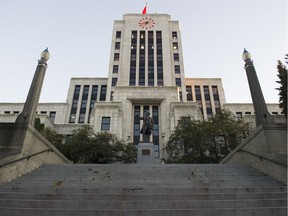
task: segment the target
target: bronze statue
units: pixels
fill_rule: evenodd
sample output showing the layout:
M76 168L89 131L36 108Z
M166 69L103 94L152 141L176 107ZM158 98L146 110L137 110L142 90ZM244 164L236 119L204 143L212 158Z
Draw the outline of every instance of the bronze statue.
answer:
M140 132L143 136L143 142L145 143L149 142L151 133L152 133L153 129L154 121L153 123L153 118L151 117L149 112L147 111L145 111L143 117L136 116L141 120L143 120L143 123L142 128Z

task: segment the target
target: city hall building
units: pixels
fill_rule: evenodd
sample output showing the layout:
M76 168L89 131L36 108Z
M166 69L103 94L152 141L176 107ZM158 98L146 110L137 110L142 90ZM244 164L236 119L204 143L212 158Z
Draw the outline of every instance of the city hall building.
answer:
M241 104L235 105L226 103L223 86L220 78L185 78L181 35L179 27L179 22L171 19L170 15L164 14L124 14L123 19L114 21L111 47L110 62L108 68L108 78L72 78L70 84L66 102L60 103L40 103L37 110L38 115L45 126L55 129L57 133L68 135L74 130L84 125L91 125L96 132L107 131L116 135L121 139L127 142L131 142L137 145L142 139L140 133L142 122L136 116L142 116L145 111L149 111L154 121L154 130L149 142L154 142L154 152L155 158L162 158L162 150L167 142L170 135L181 116L191 115L194 119L209 119L220 109L226 108L232 111L238 118L254 114L253 104ZM7 122L15 121L17 114L22 111L23 103L0 103L0 122ZM277 104L268 104L268 109L273 115L282 113Z

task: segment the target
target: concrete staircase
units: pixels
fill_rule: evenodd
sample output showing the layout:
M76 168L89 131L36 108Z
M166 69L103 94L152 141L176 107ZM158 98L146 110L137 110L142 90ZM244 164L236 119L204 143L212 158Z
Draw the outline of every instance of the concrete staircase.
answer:
M0 186L0 215L7 216L59 216L94 216L98 215L121 216L134 216L138 215L161 216L183 215L204 216L246 216L251 215L272 216L287 216L287 189L285 185L246 166L208 164L202 165L116 165L75 165L63 164L61 165L45 165L19 178Z

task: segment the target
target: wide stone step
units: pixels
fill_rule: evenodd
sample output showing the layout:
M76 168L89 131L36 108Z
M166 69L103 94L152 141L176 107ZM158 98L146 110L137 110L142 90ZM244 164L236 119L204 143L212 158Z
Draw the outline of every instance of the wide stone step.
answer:
M27 208L67 209L86 209L97 210L102 209L102 210L125 209L180 209L194 209L227 208L233 208L256 207L286 207L286 200L278 199L269 199L247 200L185 200L163 201L119 201L88 201L76 200L78 201L70 200L34 200L6 199L4 200L0 200L0 207Z
M11 208L5 208L0 207L0 215L11 216L27 215L32 216L52 216L83 216L81 215L90 216L95 216L99 215L104 216L159 216L193 216L232 216L267 216L286 216L287 212L285 207L272 207L250 208L241 208L235 209L233 208L205 209L152 209L126 210L122 209L118 210L100 210L68 209L43 209Z
M184 187L181 185L175 185L172 187L160 187L156 188L148 187L134 187L130 185L127 185L123 187L115 187L111 186L103 187L99 186L99 187L65 186L54 186L50 187L38 185L34 185L29 187L25 186L21 187L15 186L1 186L0 189L1 192L12 192L33 193L37 192L38 193L71 193L73 190L73 193L80 193L93 194L97 193L102 194L108 194L115 193L120 194L124 193L145 194L183 194L206 193L267 193L280 192L287 193L287 186L261 186L257 185L252 187L241 187L237 186L229 187Z
M139 215L160 216L189 215L197 216L224 215L235 216L242 215L267 216L273 215L286 216L287 206L287 186L246 166L208 164L204 165L167 165L153 165L149 166L110 164L105 165L93 164L65 164L63 165L45 165L4 185L0 185L0 215L7 216L21 215L25 216L42 215L80 216L99 215L120 216Z
M103 193L105 194L74 193L70 192L71 193L39 193L33 192L35 193L4 192L0 192L0 200L11 199L44 200L65 200L100 201L153 201L157 201L188 200L233 200L237 199L241 200L252 199L281 199L286 200L286 192L247 193L205 193L183 194L148 194L135 194L134 192L130 192L121 194L110 193L112 194Z

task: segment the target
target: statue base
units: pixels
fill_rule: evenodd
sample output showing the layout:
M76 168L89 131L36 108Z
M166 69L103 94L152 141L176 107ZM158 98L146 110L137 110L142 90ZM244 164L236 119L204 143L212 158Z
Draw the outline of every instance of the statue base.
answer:
M154 152L154 144L152 143L139 143L138 146L137 163L138 164L153 164L155 163Z

